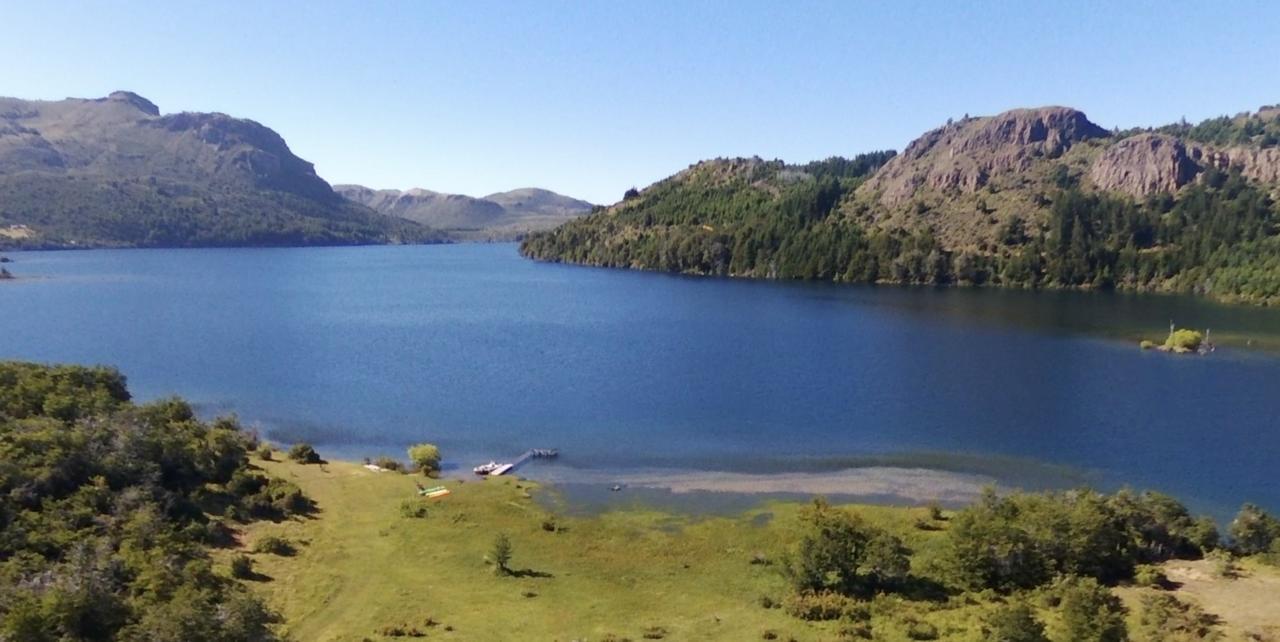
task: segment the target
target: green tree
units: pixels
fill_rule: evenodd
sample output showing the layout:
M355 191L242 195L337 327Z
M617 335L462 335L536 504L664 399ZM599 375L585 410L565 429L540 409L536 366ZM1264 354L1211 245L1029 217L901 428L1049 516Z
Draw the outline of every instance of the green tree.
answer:
M1125 642L1129 639L1125 621L1126 609L1118 598L1094 579L1069 576L1060 581L1054 589L1060 601L1060 626L1052 637L1055 642Z
M410 447L408 450L408 456L411 461L419 471L426 475L431 475L436 473L440 470L441 458L441 453L438 447L432 444L426 443L422 443Z
M784 562L783 571L798 592L834 591L845 595L864 594L883 588L905 577L909 567L906 549L896 537L867 524L858 516L848 511L831 507L825 500L817 499L800 515L805 527L803 533Z
M317 464L323 462L317 451L309 443L297 443L292 446L288 453L289 459L304 464Z
M1266 552L1270 549L1273 541L1280 537L1280 521L1254 504L1245 503L1229 527L1229 533L1233 544L1236 551L1243 555L1251 555Z
M1049 642L1043 624L1035 618L1034 612L1026 602L1016 601L996 609L985 618L983 624L983 639L989 642Z
M509 566L512 556L513 548L509 538L505 533L499 533L495 537L490 550L490 559L495 567L495 573L499 575L508 575L512 572Z

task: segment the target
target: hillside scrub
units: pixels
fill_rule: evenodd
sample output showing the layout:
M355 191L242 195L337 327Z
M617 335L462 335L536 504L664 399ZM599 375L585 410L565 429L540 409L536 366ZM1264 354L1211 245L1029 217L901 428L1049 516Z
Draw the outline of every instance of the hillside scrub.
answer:
M295 485L274 486L251 468L247 456L258 444L232 418L201 422L187 403L173 398L143 405L132 404L122 375L111 369L0 362L0 505L0 639L29 641L143 639L272 640L275 615L257 598L220 573L210 559L210 549L228 542L226 518L253 520L264 502L273 515L286 516L307 504ZM232 573L252 573L239 561Z

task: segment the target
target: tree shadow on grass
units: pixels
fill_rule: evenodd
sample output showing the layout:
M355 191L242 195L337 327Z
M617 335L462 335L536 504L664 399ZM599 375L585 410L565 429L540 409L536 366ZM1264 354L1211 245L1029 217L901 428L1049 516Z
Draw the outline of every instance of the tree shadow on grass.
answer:
M506 572L510 577L525 578L542 578L547 579L556 577L553 574L548 572L531 569L511 569Z
M237 579L247 581L265 583L274 581L274 578L265 574L259 572L255 570L256 571L251 571L246 575L238 576Z
M909 576L897 586L895 592L905 598L912 601L939 602L946 602L950 596L948 589L940 583L931 579L914 576Z

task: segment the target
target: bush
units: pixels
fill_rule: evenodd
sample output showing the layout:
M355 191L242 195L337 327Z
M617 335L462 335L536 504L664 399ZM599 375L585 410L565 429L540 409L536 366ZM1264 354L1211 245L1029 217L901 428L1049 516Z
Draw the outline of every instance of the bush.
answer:
M783 571L798 592L818 593L832 591L848 595L872 593L905 577L910 567L906 549L896 537L865 523L856 515L848 511L834 508L819 498L800 515L807 528L785 561Z
M857 600L833 591L821 592L797 592L787 597L783 603L783 609L790 615L804 620L819 621L850 619L864 621L871 617L868 608Z
M417 519L426 518L428 515L428 508L423 502L413 499L403 500L400 506L400 515L405 518Z
M246 555L241 554L232 558L230 565L231 575L238 579L249 579L254 577L253 562L251 558Z
M289 459L304 464L315 464L322 463L322 460L318 453L310 444L304 443L297 443L292 446L288 453Z
M1075 642L1125 642L1129 638L1125 621L1126 610L1121 601L1105 587L1092 578L1068 577L1060 580L1053 589L1060 601L1060 610L1063 638Z
M1170 333L1164 345L1166 349L1179 353L1192 352L1198 350L1203 340L1203 334L1197 331L1188 329L1178 329Z
M557 522L554 517L545 517L541 522L541 526L542 530L549 532L555 532L559 529Z
M417 470L426 475L431 475L440 471L441 455L439 448L432 444L426 443L422 443L409 447L408 452L409 458Z
M1221 635L1214 628L1217 622L1215 617L1205 612L1198 606L1180 601L1169 593L1143 595L1141 601L1141 609L1137 631L1137 640L1153 642L1176 642L1221 639Z
M1159 567L1152 565L1140 565L1135 569L1134 578L1134 582L1137 586L1158 588L1163 587L1167 584L1167 579L1163 572Z
M499 533L495 538L490 551L490 560L495 566L495 573L499 575L508 575L512 572L509 567L512 555L512 546L508 537L503 533Z
M404 467L400 461L388 456L382 456L373 461L373 464L383 469L393 471L401 471Z
M263 553L284 556L291 556L295 554L296 550L293 544L288 540L282 537L276 536L267 536L257 540L254 544L252 551L255 553Z
M1230 524L1229 531L1234 549L1242 555L1252 555L1269 551L1274 541L1280 538L1280 521L1257 506L1252 504L1245 504Z
M260 460L267 461L272 461L274 452L270 446L264 444L258 448L257 453Z
M1231 579L1236 578L1239 574L1239 569L1236 563L1234 555L1230 551L1218 549L1208 554L1204 557L1211 562L1216 576L1226 579Z
M1002 642L1049 642L1046 636L1044 625L1034 617L1034 611L1024 602L1015 602L999 608L988 615L983 621L983 629L984 639Z
M939 638L938 628L930 623L916 620L908 623L906 630L907 637L912 640L935 640Z

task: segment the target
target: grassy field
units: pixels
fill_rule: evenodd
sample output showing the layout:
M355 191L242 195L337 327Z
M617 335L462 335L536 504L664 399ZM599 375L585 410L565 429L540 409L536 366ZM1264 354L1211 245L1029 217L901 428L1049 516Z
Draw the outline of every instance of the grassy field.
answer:
M371 472L356 464L340 462L320 466L278 462L258 462L268 472L296 482L317 503L318 512L308 519L250 525L241 533L242 549L218 552L228 559L270 535L286 537L298 547L295 555L252 554L259 579L248 583L285 617L284 630L296 640L385 640L396 626L435 639L474 640L850 640L839 623L808 623L789 616L781 609L762 607L762 596L779 601L788 591L775 562L794 533L798 503L771 503L733 518L684 516L628 509L590 517L552 516L530 493L549 492L512 478L444 482L454 493L437 501L417 499L414 476ZM935 628L938 639L980 640L979 621L990 605L979 600L958 598L924 602L881 597L872 605L872 629L876 640L909 640L911 622ZM1191 566L1182 592L1224 618L1224 627L1233 639L1244 639L1244 630L1267 626L1268 610L1228 609L1246 594L1251 604L1280 604L1280 577L1258 568L1247 569L1252 581L1215 579ZM923 559L940 532L916 528L917 520L928 520L927 509L856 506L863 517L899 535ZM498 532L507 534L513 546L513 577L498 577L485 559ZM401 511L404 504L426 506L426 517L405 517ZM1141 589L1122 589L1125 600L1136 605Z

